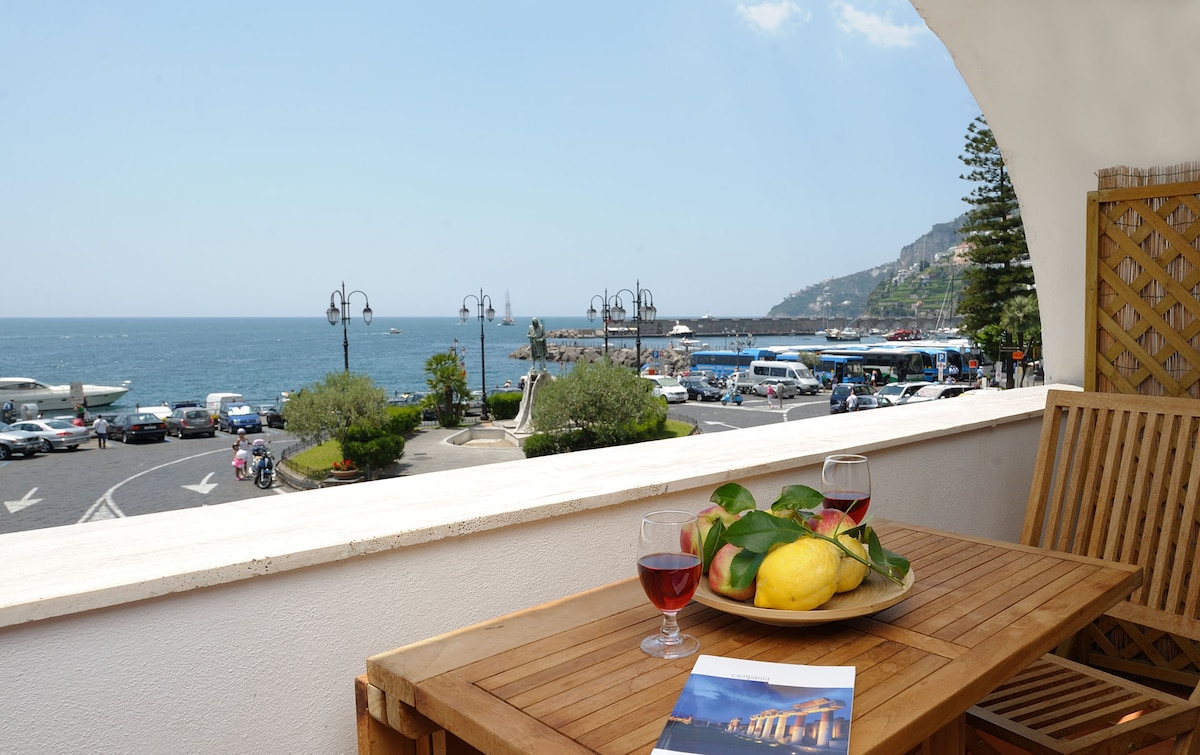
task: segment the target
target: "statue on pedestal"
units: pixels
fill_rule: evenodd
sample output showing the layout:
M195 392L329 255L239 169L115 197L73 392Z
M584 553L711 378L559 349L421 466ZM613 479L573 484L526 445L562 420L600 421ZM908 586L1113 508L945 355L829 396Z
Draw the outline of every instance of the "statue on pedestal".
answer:
M534 316L527 331L527 336L530 342L531 370L539 367L541 371L546 372L547 347L544 325Z

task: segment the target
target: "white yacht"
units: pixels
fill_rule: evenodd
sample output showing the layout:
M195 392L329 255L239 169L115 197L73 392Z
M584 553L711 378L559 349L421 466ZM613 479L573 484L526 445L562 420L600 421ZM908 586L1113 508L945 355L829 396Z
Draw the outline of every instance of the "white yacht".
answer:
M128 387L106 386L76 383L68 385L50 385L25 377L0 377L0 406L9 400L16 409L25 404L36 404L40 410L73 409L76 398L81 395L85 398L88 408L110 405L129 391Z

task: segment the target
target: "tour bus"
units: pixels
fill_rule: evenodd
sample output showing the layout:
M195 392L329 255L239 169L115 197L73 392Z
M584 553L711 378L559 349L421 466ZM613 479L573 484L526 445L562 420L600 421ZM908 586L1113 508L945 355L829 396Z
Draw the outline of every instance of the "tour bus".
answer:
M689 370L710 370L717 378L722 379L728 378L732 373L747 370L753 361L769 361L775 359L775 352L769 349L747 348L739 351L706 350L696 351L690 355Z
M821 355L832 355L855 356L861 358L861 367L865 377L865 381L882 385L889 382L902 382L910 380L929 380L928 365L931 364L929 355L921 350L912 348L880 347L873 348L863 347L826 350L821 351ZM936 363L932 363L934 378L936 380Z
M815 394L820 390L821 384L807 366L802 363L772 360L754 360L746 369L738 371L734 389L741 394L751 392L759 383L768 378L784 378L794 380L800 393Z
M838 355L825 352L821 352L818 362L813 372L822 384L828 386L841 382L858 383L865 383L861 356L855 355Z

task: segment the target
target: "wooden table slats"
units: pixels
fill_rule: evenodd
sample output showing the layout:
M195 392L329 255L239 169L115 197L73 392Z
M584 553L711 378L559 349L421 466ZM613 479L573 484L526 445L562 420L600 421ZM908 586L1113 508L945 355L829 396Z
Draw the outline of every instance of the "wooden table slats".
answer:
M683 628L701 639L701 653L769 661L819 665L854 665L857 669L851 740L851 755L895 755L935 741L952 750L961 745L965 710L1008 676L1129 593L1142 579L1137 568L896 523L876 522L885 546L911 559L917 580L906 600L874 615L830 624L789 627L766 626L693 603L679 614ZM648 603L635 577L616 584L372 657L367 664L368 681L389 697L389 708L406 703L479 751L491 753L565 752L646 753L657 738L695 659L664 661L642 655L637 641L658 629L661 615Z

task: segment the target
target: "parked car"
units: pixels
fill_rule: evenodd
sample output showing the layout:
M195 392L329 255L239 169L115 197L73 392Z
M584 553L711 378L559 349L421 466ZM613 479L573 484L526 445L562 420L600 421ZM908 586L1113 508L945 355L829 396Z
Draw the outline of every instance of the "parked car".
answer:
M240 429L244 429L247 433L262 432L262 421L260 415L253 410L247 403L231 403L220 406L217 420L218 428L224 432L235 433Z
M281 396L276 399L275 404L271 407L262 415L264 423L270 428L275 428L284 429L286 426L286 421L283 415L284 406L290 397L287 396Z
M927 381L910 381L912 382L894 383L886 385L879 389L875 394L876 396L886 398L894 405L901 405L906 403L920 388L934 384Z
M860 383L840 383L832 386L830 397L830 414L847 413L846 400L852 391L857 397L859 402L864 397L873 396L870 386Z
M205 435L209 437L215 437L216 430L215 425L207 409L200 406L189 406L174 409L165 421L168 435L173 435L180 438Z
M9 460L15 452L27 457L35 455L41 448L41 438L31 432L14 429L0 421L0 460Z
M945 384L931 384L918 389L905 403L909 405L960 396L965 392L972 389L972 385L957 383L949 383Z
M54 418L56 419L25 420L11 424L11 428L32 433L41 438L40 450L48 453L53 450L76 450L78 446L90 440L91 436L90 430L84 426L76 425L67 420Z
M653 396L662 396L670 403L682 403L688 400L688 391L676 378L668 376L652 375L642 376L653 384L652 392Z
M679 383L686 389L690 400L704 401L706 400L719 401L722 395L721 391L716 387L703 378L698 376L688 375L678 379Z
M153 413L145 412L121 414L110 420L108 436L110 440L119 440L125 444L133 440L145 440L166 441L166 424Z
M856 410L860 411L878 408L890 407L895 405L889 398L875 394L858 396Z
M767 396L769 387L774 386L776 397L788 398L792 398L800 394L800 388L795 380L788 378L768 378L763 380L753 387L753 391L756 395L763 396Z

